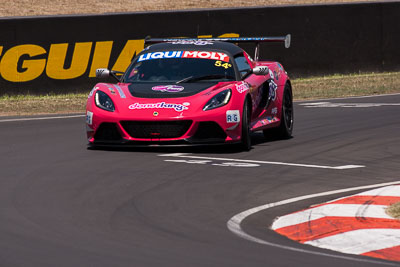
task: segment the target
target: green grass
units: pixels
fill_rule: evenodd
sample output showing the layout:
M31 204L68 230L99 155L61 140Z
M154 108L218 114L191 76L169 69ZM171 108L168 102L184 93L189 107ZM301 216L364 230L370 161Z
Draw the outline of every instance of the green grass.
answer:
M388 72L386 73L373 73L346 75L336 75L321 77L316 77L297 79L292 80L293 94L295 100L331 98L384 94L395 93L400 93L400 72ZM4 95L0 96L0 116L28 115L45 114L57 114L80 113L84 113L87 96L90 90L86 93L54 95L54 94L38 96L34 95Z
M396 203L391 205L385 210L388 215L394 218L399 219L400 219L400 202L398 202Z
M88 94L84 93L79 93L75 94L71 93L72 94L57 94L37 95L29 95L31 94L25 95L9 95L5 94L0 96L0 101L8 101L6 100L13 101L17 101L34 100L38 100L59 99L78 98L87 97Z
M389 72L387 73L374 73L345 75L335 75L323 77L315 77L303 79L296 79L292 81L294 98L297 100L308 99L335 98L353 96L374 95L379 94L400 93L400 72Z
M0 96L0 116L26 115L47 114L57 114L80 113L84 113L88 93L81 93L79 94L46 95L37 96L35 95L6 95Z

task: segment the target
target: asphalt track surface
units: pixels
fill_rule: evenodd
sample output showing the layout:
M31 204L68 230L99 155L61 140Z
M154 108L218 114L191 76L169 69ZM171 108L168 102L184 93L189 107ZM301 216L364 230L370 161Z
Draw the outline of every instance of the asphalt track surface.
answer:
M259 132L253 135L254 146L250 152L240 152L229 147L197 148L158 148L115 150L86 150L84 117L60 119L0 122L0 267L50 266L144 266L216 266L325 266L385 266L388 261L344 254L296 243L268 229L275 217L299 210L315 204L358 192L344 193L303 200L269 209L249 216L241 225L245 232L269 243L328 255L311 254L253 242L239 237L227 229L227 221L236 214L253 207L295 197L339 189L400 180L400 106L350 107L308 107L296 102L294 139L286 140L265 140ZM400 103L400 95L325 101L331 103ZM364 165L364 168L340 169L319 168L288 165L239 163L228 159L250 160L327 166ZM183 157L159 156L172 153L186 153ZM185 155L214 159L201 159L185 158Z

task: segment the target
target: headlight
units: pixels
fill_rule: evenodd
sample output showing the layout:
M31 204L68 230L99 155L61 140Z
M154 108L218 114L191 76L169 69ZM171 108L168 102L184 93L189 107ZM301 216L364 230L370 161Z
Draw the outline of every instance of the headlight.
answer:
M103 92L98 90L95 95L95 100L96 106L102 109L113 112L115 109L114 103L113 103L111 99L107 94Z
M204 111L214 109L225 105L229 102L231 95L231 89L227 89L219 93L209 100L203 109Z

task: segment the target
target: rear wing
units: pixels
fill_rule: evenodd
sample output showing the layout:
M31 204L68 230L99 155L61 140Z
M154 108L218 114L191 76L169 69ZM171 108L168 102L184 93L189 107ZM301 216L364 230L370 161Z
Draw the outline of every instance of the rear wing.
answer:
M259 58L259 47L260 43L280 42L284 43L285 48L289 48L291 43L291 35L287 34L286 36L274 37L240 37L218 38L164 38L145 38L145 44L152 44L170 42L191 42L195 41L199 42L204 41L218 41L234 43L253 43L256 45L254 58L257 62Z

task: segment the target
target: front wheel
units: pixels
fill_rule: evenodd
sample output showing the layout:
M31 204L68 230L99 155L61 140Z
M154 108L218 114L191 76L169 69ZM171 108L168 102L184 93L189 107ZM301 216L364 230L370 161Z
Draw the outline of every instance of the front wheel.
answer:
M242 125L241 144L241 148L245 151L249 151L251 148L251 143L250 124L250 119L251 113L249 106L248 101L245 101L243 108L242 119Z
M291 87L289 83L286 83L283 94L282 105L281 118L281 122L279 127L271 129L264 130L263 132L265 137L269 137L273 136L274 138L281 139L288 139L292 137L294 118L293 100Z

